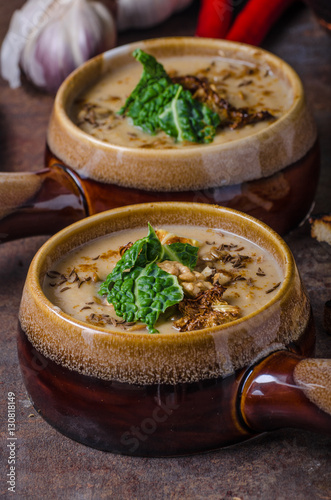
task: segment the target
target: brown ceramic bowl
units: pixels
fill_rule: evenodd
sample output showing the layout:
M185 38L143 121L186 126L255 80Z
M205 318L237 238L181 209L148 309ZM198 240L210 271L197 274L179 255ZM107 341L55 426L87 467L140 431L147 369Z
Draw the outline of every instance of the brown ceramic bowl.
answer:
M259 48L222 40L178 37L143 41L116 48L97 57L82 66L69 77L58 91L48 129L47 142L52 156L73 169L82 177L92 179L98 183L110 184L104 209L134 203L160 201L186 201L214 203L244 211L264 221L281 234L296 226L306 215L312 204L316 188L319 170L319 158L316 128L311 114L307 107L302 83L293 69L281 59ZM133 62L132 51L139 47L158 58L195 56L220 57L234 61L243 61L249 65L263 66L276 75L285 84L292 99L283 115L264 129L258 131L253 125L248 136L238 139L232 139L222 144L196 145L179 149L151 149L119 146L101 141L82 131L72 121L72 104L83 91L115 68L124 67ZM94 213L94 198L101 199L99 193L91 196L90 213Z
M113 49L87 62L72 74L59 89L55 101L47 135L48 146L53 154L84 177L129 188L133 188L150 191L195 191L237 184L270 176L299 160L312 148L316 140L316 129L305 102L304 93L300 80L292 68L279 58L259 48L231 42L198 38L166 38L133 43ZM140 48L158 58L198 56L219 57L234 61L242 61L260 66L264 64L285 83L292 98L284 115L256 133L253 125L248 136L237 140L232 135L230 140L222 144L194 145L179 149L168 148L160 149L118 146L98 139L86 133L72 122L72 104L81 93L107 73L130 64L134 61L132 53L136 48Z
M57 93L47 133L46 170L37 174L26 174L20 177L0 176L0 192L4 193L0 207L0 232L12 237L49 233L50 227L55 231L83 217L108 209L136 203L162 201L189 201L217 204L240 210L261 219L282 235L297 226L309 212L315 196L319 172L319 153L315 123L307 106L301 81L292 68L281 59L259 48L222 40L176 37L137 42L113 49L85 63L68 77ZM262 129L249 126L250 133L245 137L233 139L235 131L230 141L218 144L194 145L179 149L151 149L121 146L105 142L88 134L75 125L72 116L73 104L83 91L98 81L105 74L133 62L132 51L138 47L159 58L199 56L214 58L221 57L231 61L244 61L248 67L260 66L275 74L284 84L290 99L283 116Z
M331 432L330 361L305 358L313 353L314 333L309 302L290 251L282 239L264 223L237 211L205 204L179 203L156 203L124 207L99 214L74 224L49 239L38 252L30 267L24 289L19 316L18 352L25 384L35 406L45 419L64 434L80 442L99 449L126 454L153 456L177 455L214 449L249 438L260 432L286 426ZM42 290L42 283L46 272L51 270L54 263L69 251L100 236L122 229L146 226L148 222L157 227L174 222L181 224L190 224L230 231L251 240L269 251L282 269L283 281L276 294L265 306L247 316L221 326L183 333L159 334L109 330L74 319L49 302Z

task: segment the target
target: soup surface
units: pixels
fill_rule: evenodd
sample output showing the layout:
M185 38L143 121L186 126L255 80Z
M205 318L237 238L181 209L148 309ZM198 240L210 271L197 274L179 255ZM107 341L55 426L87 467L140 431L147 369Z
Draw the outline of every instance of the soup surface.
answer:
M277 291L283 278L282 271L272 256L263 249L245 239L226 232L196 226L173 225L154 229L167 231L166 237L172 234L186 238L193 238L199 246L197 265L195 269L199 274L195 284L198 289L192 290L191 280L180 282L186 294L195 299L201 292L198 287L205 279L210 288L217 284L225 288L222 298L237 311L233 319L247 315L269 302ZM113 330L117 329L141 332L147 331L143 323L127 323L116 315L113 305L108 303L105 297L101 297L98 293L101 284L113 269L121 256L121 248L146 236L148 228L137 228L133 230L124 230L92 241L69 253L49 270L44 279L43 290L49 300L66 313L79 320ZM162 314L156 324L159 333L167 333L177 331L182 334L177 322L180 315L177 310L171 309L169 313ZM174 263L170 261L170 268Z
M293 94L286 82L277 77L266 63L261 62L255 64L237 59L229 59L222 57L216 57L212 59L202 56L190 56L180 57L157 58L171 77L191 75L207 79L219 96L237 108L247 107L252 112L267 110L276 118L280 117L291 105L293 101ZM142 65L135 61L128 65L116 68L104 75L101 79L82 94L74 103L71 112L71 118L78 127L99 140L126 147L149 148L169 148L196 147L193 142L176 142L162 131L153 136L143 132L140 128L132 125L130 119L117 114L139 81L142 74ZM269 126L272 121L267 120L237 128L233 130L228 127L219 127L213 142L217 144L235 140L252 134Z

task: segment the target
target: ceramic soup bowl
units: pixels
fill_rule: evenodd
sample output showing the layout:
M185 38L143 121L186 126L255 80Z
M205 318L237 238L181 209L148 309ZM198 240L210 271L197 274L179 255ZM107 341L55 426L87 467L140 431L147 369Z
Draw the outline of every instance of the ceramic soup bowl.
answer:
M24 288L19 315L18 353L24 381L35 407L48 422L62 433L82 443L100 449L118 453L147 456L167 456L200 452L214 449L250 438L259 433L283 427L296 427L329 433L331 429L330 361L310 358L314 348L315 336L309 301L290 250L280 236L262 222L238 211L206 204L161 202L153 204L141 204L114 209L77 222L51 237L37 253L31 264ZM151 334L144 330L132 328L124 329L74 318L47 298L44 283L47 275L54 279L55 264L70 252L99 238L120 231L147 227L148 222L156 229L171 224L191 226L194 238L198 228L207 228L216 234L231 233L257 245L267 253L280 270L280 284L265 304L228 323L194 330ZM77 280L72 273L70 277L60 277L64 296ZM82 288L91 286L92 280L86 279Z
M312 116L307 106L302 83L293 69L281 59L262 49L238 43L204 38L177 37L142 41L115 48L85 63L67 78L57 93L47 133L46 170L35 174L17 174L1 177L4 207L0 207L1 232L8 235L7 239L28 235L48 233L50 227L56 230L83 217L108 209L135 203L163 201L186 201L216 204L243 211L260 219L282 234L299 224L310 210L315 194L319 171L319 154L316 129ZM183 146L162 136L144 136L139 129L129 124L128 130L122 127L129 119L119 119L117 112L137 83L142 73L142 66L131 55L137 47L158 58L171 74L178 77L194 73L201 79L207 78L220 98L224 97L237 108L249 107L257 112L269 109L275 118L233 129L223 127L219 129L213 142L206 144L187 143ZM96 88L98 94L89 94Z

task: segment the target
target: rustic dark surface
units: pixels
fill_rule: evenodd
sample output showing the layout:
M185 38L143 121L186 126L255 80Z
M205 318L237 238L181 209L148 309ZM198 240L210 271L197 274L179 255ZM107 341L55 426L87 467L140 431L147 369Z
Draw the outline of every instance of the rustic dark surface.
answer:
M25 500L34 498L61 499L201 499L331 499L331 465L330 438L307 432L287 429L274 432L238 446L203 455L168 459L133 458L108 454L85 447L64 437L46 424L31 406L23 385L18 366L15 337L18 311L24 279L31 259L46 237L37 237L0 245L0 257L1 405L0 409L2 466L0 494L9 499L13 494L7 491L8 456L7 439L7 395L10 390L16 394L16 496ZM294 67L302 79L318 125L322 152L322 169L314 213L331 211L331 147L330 134L331 112L331 36L322 29L308 9L301 4L295 4L270 32L263 46L283 58ZM35 170L43 166L45 135L53 98L43 94L26 85L16 90L10 89L4 81L0 81L0 159L2 171ZM309 227L307 223L286 237L296 259L303 279L310 295L317 326L317 357L331 357L331 337L323 330L322 321L324 303L331 298L331 247L314 241L309 234ZM118 44L140 39L178 34L193 35L199 3L197 0L188 11L177 15L158 27L149 30L128 32L119 36ZM0 4L0 41L2 41L13 11L22 5L23 0L11 0Z

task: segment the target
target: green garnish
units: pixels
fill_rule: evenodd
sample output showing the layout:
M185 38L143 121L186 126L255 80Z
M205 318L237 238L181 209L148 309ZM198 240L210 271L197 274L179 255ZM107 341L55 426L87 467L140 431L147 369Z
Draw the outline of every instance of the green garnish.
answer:
M161 312L165 312L167 308L180 302L184 296L182 288L178 282L177 277L173 276L159 268L154 261L144 268L140 267L136 267L132 270L124 274L123 277L115 281L114 285L109 292L107 296L108 302L113 304L117 315L124 318L128 322L140 320L146 324L147 328L150 333L158 333L154 326Z
M112 272L108 276L105 282L101 285L100 292L105 283L113 282L122 277L123 273L130 270L135 266L140 267L144 267L149 263L158 259L162 253L162 245L150 223L148 226L149 231L147 236L137 241L124 253L122 257L117 263Z
M188 267L192 270L196 267L197 259L198 247L186 243L176 242L169 245L162 245L162 255L160 260L168 260L177 261Z
M100 295L106 295L108 302L113 304L117 315L129 322L140 321L146 323L148 331L152 333L158 333L154 326L161 313L171 306L180 302L184 296L183 290L176 277L159 268L157 263L167 259L177 261L193 269L197 261L198 248L187 243L178 242L168 245L162 245L150 223L147 236L135 242L123 255L101 286L99 291Z
M132 118L134 125L141 127L144 131L153 135L161 129L178 141L188 141L198 143L210 143L213 139L220 121L218 114L213 111L204 104L194 99L189 91L184 89L180 84L173 83L163 67L155 58L140 49L136 49L132 54L143 66L143 73L139 82L118 113Z

